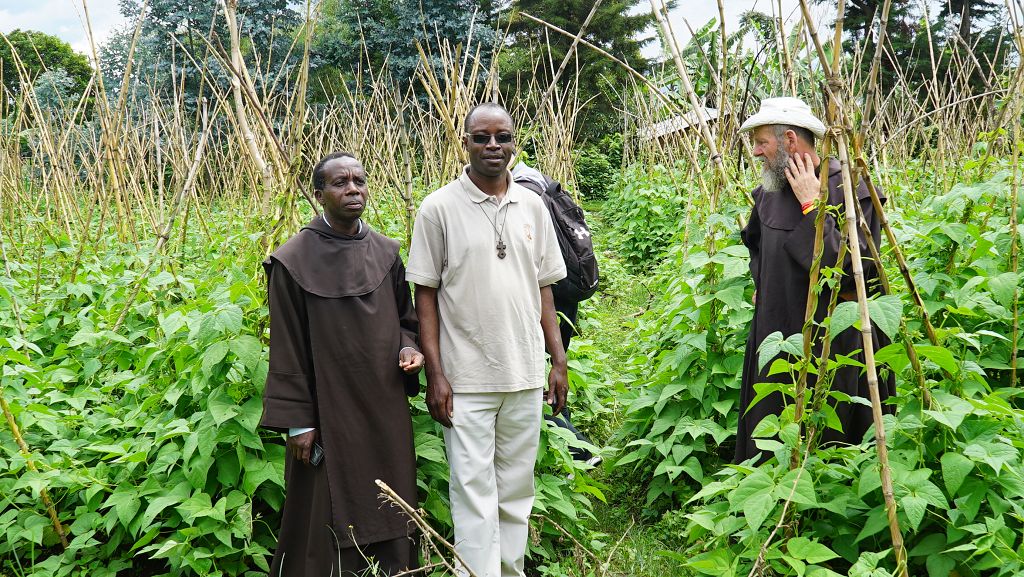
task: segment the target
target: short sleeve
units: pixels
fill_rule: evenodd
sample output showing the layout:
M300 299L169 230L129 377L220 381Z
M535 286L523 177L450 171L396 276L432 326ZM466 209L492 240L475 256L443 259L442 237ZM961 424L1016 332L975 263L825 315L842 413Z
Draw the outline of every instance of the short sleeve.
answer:
M446 263L447 256L444 230L439 222L438 212L428 198L423 204L415 222L405 276L406 280L415 284L432 288L436 288L440 285L441 275Z

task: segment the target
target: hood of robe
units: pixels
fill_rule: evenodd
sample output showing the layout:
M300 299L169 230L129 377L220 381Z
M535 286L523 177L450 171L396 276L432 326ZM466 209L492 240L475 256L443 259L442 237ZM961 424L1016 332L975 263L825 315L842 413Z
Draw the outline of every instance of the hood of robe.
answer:
M359 296L371 293L380 286L392 268L399 253L399 243L372 230L364 220L361 233L353 236L339 234L329 227L321 216L317 215L295 235L262 262L268 276L275 260L284 266L297 284L305 291L324 298L337 298Z

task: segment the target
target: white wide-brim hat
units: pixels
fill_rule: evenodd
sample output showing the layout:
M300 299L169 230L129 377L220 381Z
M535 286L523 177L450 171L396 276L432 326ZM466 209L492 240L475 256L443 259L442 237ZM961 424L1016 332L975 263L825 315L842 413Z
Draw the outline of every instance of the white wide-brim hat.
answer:
M816 137L820 138L824 136L826 129L825 124L813 114L810 107L803 100L793 97L778 97L762 99L760 111L745 120L739 129L740 133L752 130L761 126L772 125L788 125L802 127L812 132Z

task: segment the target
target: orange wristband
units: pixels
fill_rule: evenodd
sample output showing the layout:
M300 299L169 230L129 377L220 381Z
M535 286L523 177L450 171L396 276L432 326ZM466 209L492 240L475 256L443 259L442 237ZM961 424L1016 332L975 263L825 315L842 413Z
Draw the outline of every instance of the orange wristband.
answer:
M805 215L812 211L814 207L814 201L809 201L801 205L801 209L803 214Z

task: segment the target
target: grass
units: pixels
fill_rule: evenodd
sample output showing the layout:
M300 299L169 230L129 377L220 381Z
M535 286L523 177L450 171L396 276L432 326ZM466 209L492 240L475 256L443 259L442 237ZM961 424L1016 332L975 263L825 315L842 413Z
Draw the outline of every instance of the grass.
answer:
M590 299L581 304L579 319L580 336L573 340L573 358L591 360L589 388L598 389L596 396L604 401L600 411L576 411L577 425L600 446L606 444L620 424L624 406L618 404L616 393L629 387L631 378L625 369L634 353L635 320L647 310L654 297L645 278L631 272L615 249L614 233L603 218L603 201L586 201L584 205L601 271L601 290ZM596 532L607 535L607 546L596 555L605 559L608 576L654 577L688 575L678 560L662 552L676 553L681 547L670 542L670 528L662 522L643 517L644 487L618 481L622 474L598 467L591 474L608 487L608 503L595 502Z

